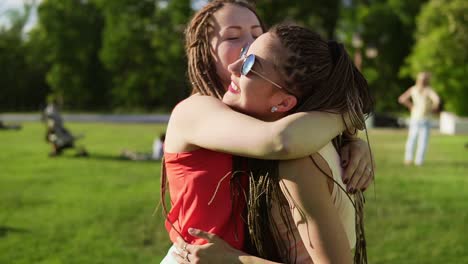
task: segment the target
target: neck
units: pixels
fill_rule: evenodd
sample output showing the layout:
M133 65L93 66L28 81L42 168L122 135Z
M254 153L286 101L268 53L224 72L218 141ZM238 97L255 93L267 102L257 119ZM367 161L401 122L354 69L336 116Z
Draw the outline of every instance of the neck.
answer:
M264 118L258 118L260 119L267 122L273 122L278 120L286 116L286 114L284 113L272 113L268 115L263 117Z

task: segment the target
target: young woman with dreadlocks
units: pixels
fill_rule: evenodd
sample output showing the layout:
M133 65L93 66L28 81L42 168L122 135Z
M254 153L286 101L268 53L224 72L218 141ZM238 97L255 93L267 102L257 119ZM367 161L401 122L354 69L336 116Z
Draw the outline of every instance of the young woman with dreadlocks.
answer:
M252 5L246 1L238 0L213 0L197 12L191 20L186 30L186 50L188 61L188 76L193 88L192 94L206 95L221 99L227 90L230 83L230 73L226 67L239 58L240 52L245 45L252 42L267 29ZM369 169L374 165L366 142L352 135L345 134L343 139L345 144L341 150L341 163L345 170L343 179L347 185L348 190L365 190L371 184L373 177ZM184 107L191 108L190 103L186 103Z
M316 153L305 158L287 161L266 161L254 170L250 188L248 222L250 235L257 252L264 260L251 256L223 245L226 250L222 250L217 253L209 248L220 243L214 235L195 230L189 233L212 243L201 246L178 242L178 253L173 255L180 263L198 263L204 255L204 263L230 263L234 261L240 261L244 263L278 261L286 263L352 263L351 250L356 244L354 263L367 263L363 230L362 193L358 192L353 198L344 190L340 175L342 174L337 151L342 143L338 141L330 142ZM284 120L299 113L318 111L348 115L350 128L365 129L365 116L370 114L373 104L367 82L355 66L342 45L332 41L324 41L318 34L297 25L283 24L275 27L258 38L239 60L230 65L231 81L228 91L223 98L223 102L235 110L266 121ZM203 250L207 250L211 254L203 254ZM308 138L314 138L315 134L311 133Z
M212 2L195 14L187 30L187 53L189 61L189 76L194 88L194 93L211 96L193 96L179 104L174 111L168 131L168 142L172 136L170 131L185 130L173 148L166 142L166 164L170 167L181 162L193 162L186 167L197 166L206 170L198 176L211 177L206 174L215 175L210 186L204 183L202 189L206 194L205 203L211 202L210 212L218 216L216 221L205 221L208 216L194 217L191 213L203 211L191 202L187 195L181 195L188 190L171 190L172 209L168 216L167 227L173 242L179 234L189 242L196 244L204 243L203 239L197 239L188 234L188 226L194 226L218 234L222 232L231 234L230 244L239 248L243 246L242 237L243 222L240 216L232 218L241 206L235 210L231 204L229 181L221 181L227 172L235 171L232 163L238 163L239 158L205 150L212 149L240 155L270 159L284 159L305 156L316 151L344 129L344 125L339 115L324 113L302 113L274 123L266 123L235 113L223 114L232 111L216 99L221 97L229 86L230 78L227 66L238 58L242 46L252 41L263 32L263 27L251 6L242 1L218 1ZM372 176L368 168L372 166L370 153L362 140L348 143L343 162L348 164L346 172L349 187L357 190L366 188L372 180ZM316 138L302 139L305 131L316 134ZM215 202L223 205L222 212L212 211ZM173 173L168 167L170 187L176 189L177 184L170 180ZM190 190L197 190L196 186L188 181L179 186L190 186ZM229 221L238 221L237 225L230 225L227 231L223 229ZM192 211L188 210L183 201L189 201ZM204 163L197 159L198 155L203 158ZM216 155L222 156L222 163ZM321 124L319 128L313 124ZM227 216L227 220L219 215ZM196 225L197 222L205 225ZM229 232L235 229L238 232ZM210 136L205 131L216 137Z

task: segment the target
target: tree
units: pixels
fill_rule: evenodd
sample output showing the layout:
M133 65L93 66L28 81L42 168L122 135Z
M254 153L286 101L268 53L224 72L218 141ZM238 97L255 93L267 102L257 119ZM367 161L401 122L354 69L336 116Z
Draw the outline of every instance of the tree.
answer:
M157 63L153 55L154 49L151 44L152 30L154 27L154 16L156 8L155 1L149 0L116 0L110 1L98 0L97 3L105 19L105 27L102 35L103 41L102 49L99 51L100 58L111 75L111 95L113 107L119 109L149 109L155 102L157 96L154 91L159 77L155 75L154 68Z
M106 73L98 57L98 52L101 45L101 33L103 25L103 18L93 2L81 0L48 0L41 3L38 10L39 18L39 29L47 41L48 48L47 59L51 66L46 78L54 93L62 94L65 106L74 109L103 109L109 104L108 87L106 81Z
M21 10L10 10L6 12L9 19L9 27L0 27L0 65L2 74L0 78L0 108L3 110L38 110L44 99L49 89L44 80L44 76L46 68L41 57L36 57L33 61L30 56L36 49L30 45L30 35L24 32L24 28L32 10L35 6L33 2L26 2Z
M348 45L348 50L352 53L357 52L352 45L352 36L357 33L362 37L364 56L366 49L371 48L378 50L378 56L374 58L370 58L363 56L362 70L371 87L376 100L376 112L398 111L401 107L397 102L398 95L410 85L412 80L405 76L399 76L398 74L404 62L405 57L409 54L414 41L413 34L416 26L415 22L415 18L421 7L428 0L415 0L411 1L399 0L369 0L365 1L351 1L349 5L343 7L343 20L340 20L338 34ZM391 101L387 98L395 98Z
M285 20L291 20L313 29L321 33L324 37L333 38L338 20L340 8L340 0L322 1L304 1L294 4L287 0L259 0L257 1L251 1L256 4L260 17L266 22L267 26L270 26Z
M187 62L184 50L184 30L193 11L191 7L191 1L187 0L172 0L170 1L164 1L168 6L163 6L157 11L155 21L156 26L153 33L152 43L155 52L154 54L158 63L155 68L158 79L157 86L155 91L158 95L159 99L158 103L171 108L178 102L188 95L191 87L188 83L186 74L187 70Z
M444 100L446 109L454 112L459 115L468 115L468 84L468 52L465 51L468 45L468 4L465 0L432 0L426 5L425 5L417 19L416 43L407 59L407 63L406 67L402 69L402 75L414 75L420 71L430 71L432 74L432 85L439 93Z

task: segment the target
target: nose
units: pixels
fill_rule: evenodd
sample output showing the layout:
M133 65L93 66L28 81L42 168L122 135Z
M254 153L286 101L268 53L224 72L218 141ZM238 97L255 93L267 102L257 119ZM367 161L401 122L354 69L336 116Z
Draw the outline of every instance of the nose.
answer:
M255 40L255 38L251 35L253 34L248 34L247 38L246 39L246 43L243 45L247 45L250 46Z
M244 58L239 58L239 59L228 65L228 71L232 74L238 77L241 75L240 72L240 71Z
M242 47L239 54L239 57L243 57L242 56L243 51L244 53L248 50L250 46L254 41L255 39L249 34L247 38L246 36L246 40L245 43L243 43Z

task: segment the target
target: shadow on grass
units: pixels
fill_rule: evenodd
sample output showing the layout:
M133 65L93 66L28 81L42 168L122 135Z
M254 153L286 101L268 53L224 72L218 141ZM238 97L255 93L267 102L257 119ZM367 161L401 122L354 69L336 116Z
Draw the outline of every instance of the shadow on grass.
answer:
M57 157L59 158L74 159L89 159L93 160L110 161L133 162L131 163L156 163L161 161L153 160L132 160L128 158L124 157L120 155L113 155L98 153L89 153L89 156L83 157L79 157L71 155L64 155L61 157Z
M30 232L26 229L12 227L6 226L0 226L0 238L7 236L10 233L27 233Z
M134 160L124 157L120 155L114 155L98 153L89 153L88 156L80 156L75 154L69 153L65 153L61 155L53 157L50 157L50 159L56 159L61 160L59 159L74 160L90 160L111 161L130 162L135 163L157 163L161 161L157 160Z

